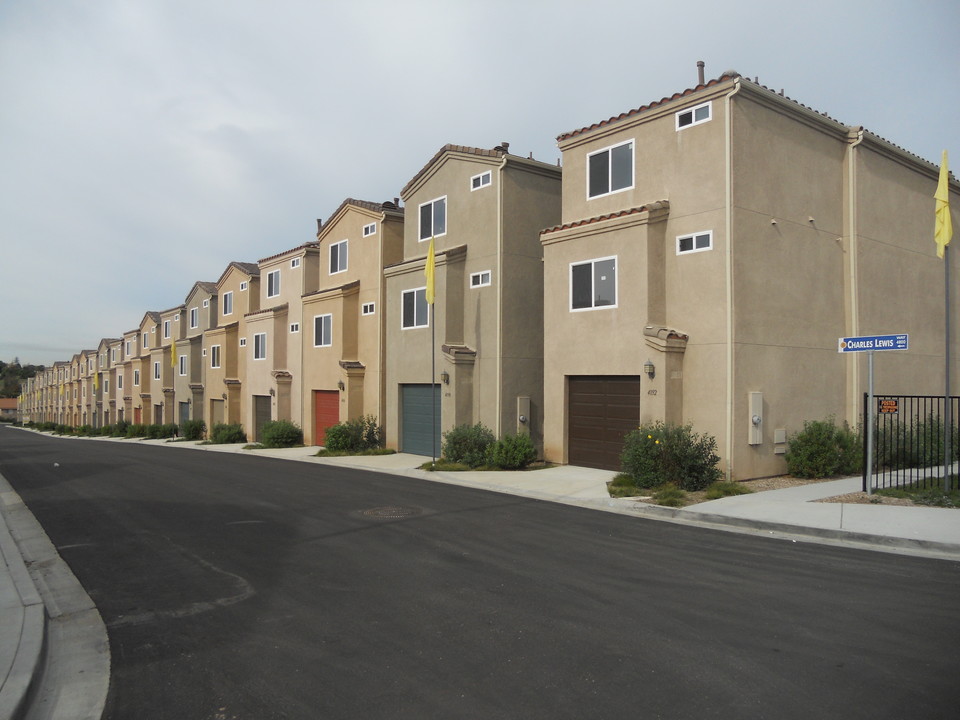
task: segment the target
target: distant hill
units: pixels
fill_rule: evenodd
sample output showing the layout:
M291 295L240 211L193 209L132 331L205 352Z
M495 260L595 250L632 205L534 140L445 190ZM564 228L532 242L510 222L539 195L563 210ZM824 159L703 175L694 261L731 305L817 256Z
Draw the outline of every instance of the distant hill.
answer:
M12 363L6 363L0 360L0 397L11 398L19 397L21 393L21 389L20 385L21 381L35 376L38 372L42 371L46 368L41 365L29 365L22 366L16 358Z

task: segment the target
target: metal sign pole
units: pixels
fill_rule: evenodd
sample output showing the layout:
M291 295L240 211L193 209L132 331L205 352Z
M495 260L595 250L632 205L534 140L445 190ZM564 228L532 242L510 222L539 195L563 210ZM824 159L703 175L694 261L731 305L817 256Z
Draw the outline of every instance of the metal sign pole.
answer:
M874 483L873 472L874 436L875 412L876 412L874 394L874 350L867 351L868 361L868 406L867 429L867 453L866 460L867 494L872 496Z
M950 344L950 295L949 272L949 244L944 249L945 289L945 373L944 414L944 462L943 489L945 494L950 491L950 472L952 468L951 435L952 437L952 413L950 393L950 365L951 361Z

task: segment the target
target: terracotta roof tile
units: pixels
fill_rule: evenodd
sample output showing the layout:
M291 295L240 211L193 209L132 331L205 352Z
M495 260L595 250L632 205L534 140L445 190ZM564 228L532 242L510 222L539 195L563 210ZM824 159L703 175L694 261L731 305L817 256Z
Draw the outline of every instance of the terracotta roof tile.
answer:
M450 144L445 144L401 190L401 197L405 196L407 192L429 169L434 164L447 152L452 152L464 154L470 154L483 157L498 158L502 157L507 154L506 150L500 146L490 150L466 146Z
M617 212L576 221L541 230L541 236L551 233L613 219L655 210L669 208L669 201L664 200L648 204L643 206L631 208Z

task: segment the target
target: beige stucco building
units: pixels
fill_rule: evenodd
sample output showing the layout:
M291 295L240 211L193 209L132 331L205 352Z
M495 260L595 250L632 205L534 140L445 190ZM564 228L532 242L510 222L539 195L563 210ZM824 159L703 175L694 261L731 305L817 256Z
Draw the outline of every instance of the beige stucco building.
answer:
M858 127L848 127L734 73L558 138L564 167L562 224L543 232L545 299L545 456L552 461L616 469L623 434L641 421L691 422L696 431L714 434L730 476L743 479L782 473L786 438L809 420L831 416L857 425L866 384L865 357L838 353L838 338L858 335L910 333L910 352L883 354L876 362L876 386L884 392L934 394L943 391L943 263L937 259L932 236L937 167Z
M441 452L442 433L462 424L483 423L499 437L508 433L529 433L538 445L542 437L543 295L539 230L559 221L561 168L510 154L506 143L491 150L451 145L444 146L406 185L401 193L407 211L402 261L386 268L386 436L388 446L423 455ZM424 269L431 236L435 245L435 304L430 308L426 302ZM439 418L434 432L433 413Z

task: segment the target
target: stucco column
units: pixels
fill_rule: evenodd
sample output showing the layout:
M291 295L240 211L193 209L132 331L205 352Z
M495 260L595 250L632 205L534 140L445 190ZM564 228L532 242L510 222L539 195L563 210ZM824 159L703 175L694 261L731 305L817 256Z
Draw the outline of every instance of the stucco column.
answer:
M641 395L641 423L660 421L670 424L683 424L683 357L688 339L687 335L676 330L660 326L648 326L643 329L646 348L650 354L649 359L654 365L654 378L643 375Z

